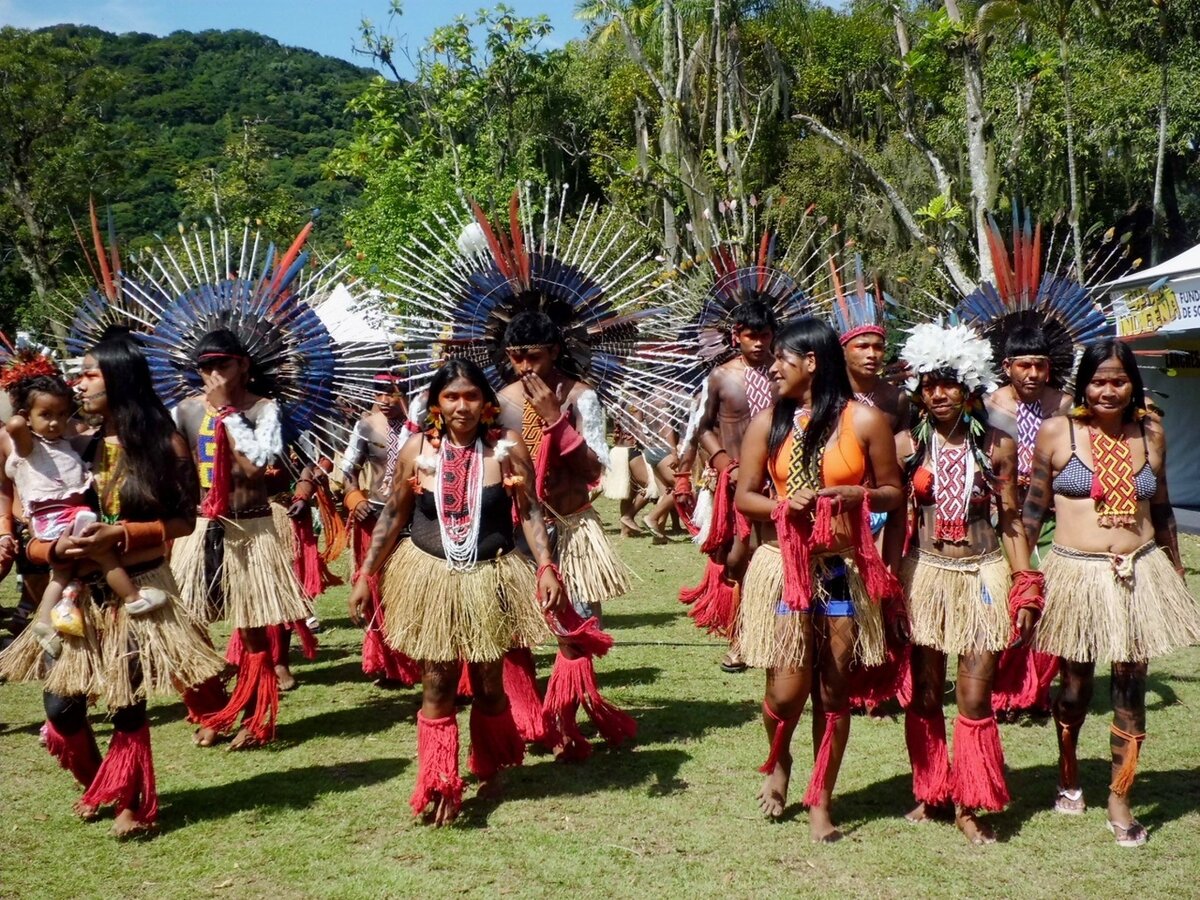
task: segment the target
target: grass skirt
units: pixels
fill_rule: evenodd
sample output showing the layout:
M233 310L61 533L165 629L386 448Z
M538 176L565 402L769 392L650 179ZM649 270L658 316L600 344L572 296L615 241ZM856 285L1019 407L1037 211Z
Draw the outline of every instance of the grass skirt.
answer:
M780 548L765 544L755 550L743 581L738 619L736 648L748 666L766 669L798 668L804 664L805 638L810 612L779 612L783 596L784 570ZM871 599L860 574L850 559L845 559L846 578L854 608L856 627L855 661L866 666L883 663L885 653L883 621L880 606ZM822 559L814 556L813 584L816 591L824 591Z
M235 628L252 628L283 624L308 618L311 614L311 605L294 575L291 529L280 529L272 514L253 518L219 520L224 535L222 561L214 577L219 580L219 595L223 600L223 610L210 603L208 587L210 574L206 565L206 536L210 520L198 516L194 532L173 544L171 570L181 588L181 598L189 616L206 623L222 617Z
M533 566L515 551L492 561L480 561L471 572L448 571L444 560L421 551L408 539L399 544L381 573L380 586L386 641L390 647L418 660L485 662L500 660L511 647L533 647L553 638L536 600L536 582Z
M1035 649L1074 661L1142 662L1168 653L1177 648L1200 643L1200 608L1175 570L1167 554L1151 541L1127 556L1077 551L1055 544L1041 567L1046 577L1046 601L1035 639Z
M105 703L111 709L119 709L144 699L149 695L174 695L182 689L192 688L222 673L226 661L211 645L204 626L190 617L178 599L178 589L169 567L163 564L148 572L132 577L136 586L158 588L168 595L171 602L143 616L128 616L123 603L107 611L101 642L103 662L103 682Z
M586 616L590 614L589 609L612 598L626 594L630 589L628 569L619 558L604 532L600 517L593 508L588 507L573 514L556 517L557 535L557 562L570 598L577 611Z
M34 634L32 626L37 618L32 616L29 623L7 648L0 652L0 681L16 683L23 682L38 682L44 679L47 673L44 651Z
M1011 630L1008 599L1011 580L1010 569L1001 550L997 549L983 555L958 559L918 550L905 559L901 569L901 579L907 599L912 644L936 649L946 654L964 654L1003 650L1010 642Z

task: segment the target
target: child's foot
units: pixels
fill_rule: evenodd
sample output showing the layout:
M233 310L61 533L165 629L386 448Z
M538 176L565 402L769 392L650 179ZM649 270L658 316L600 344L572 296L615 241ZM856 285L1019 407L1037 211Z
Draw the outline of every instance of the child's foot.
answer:
M61 639L53 626L43 622L36 622L29 626L42 650L53 659L57 659L61 653L62 647Z
M126 612L131 616L142 616L166 606L169 602L168 595L160 589L152 587L144 587L140 589L135 599L125 601Z

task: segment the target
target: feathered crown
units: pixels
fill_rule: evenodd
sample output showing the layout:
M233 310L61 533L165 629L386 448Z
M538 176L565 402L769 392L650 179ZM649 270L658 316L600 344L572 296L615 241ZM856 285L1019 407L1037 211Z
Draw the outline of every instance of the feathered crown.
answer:
M865 279L861 254L854 255L854 281L851 292L846 291L832 256L829 261L835 292L835 300L832 307L832 324L839 334L842 345L863 334L873 334L886 338L887 307L892 301L877 282L869 290Z
M423 386L447 357L465 357L477 363L497 389L514 377L503 343L506 326L519 312L543 311L561 331L563 347L558 364L568 375L592 386L609 415L634 434L649 436L648 426L632 417L646 389L637 376L646 369L640 348L665 310L648 306L649 298L660 289L647 253L639 247L627 216L585 200L577 214L565 212L566 186L556 205L549 186L545 190L543 211L538 224L527 182L511 194L505 222L492 221L473 199L426 224L427 235L414 237L399 253L397 274L392 279L405 358L403 362L414 389Z
M967 325L960 323L945 325L940 320L920 324L911 329L900 355L910 369L910 376L906 383L907 390L914 393L919 390L921 376L928 373L948 372L971 393L993 390L995 386L995 375L991 361L991 349L988 342Z
M0 389L11 392L21 380L42 375L57 376L61 374L59 366L53 358L48 348L39 348L23 341L19 333L17 343L10 342L6 335L0 332Z
M1004 358L1007 339L1015 328L1029 326L1040 328L1050 345L1051 385L1060 389L1071 377L1076 355L1084 345L1114 334L1111 314L1097 302L1100 292L1093 289L1108 278L1114 267L1128 251L1129 234L1116 239L1115 229L1105 231L1100 247L1084 267L1091 270L1091 279L1078 271L1073 261L1063 266L1069 242L1061 241L1056 258L1053 233L1044 254L1042 223L1033 224L1027 208L1023 221L1014 203L1012 221L1012 248L1010 252L995 220L989 213L987 235L989 251L996 277L995 283L983 282L959 303L956 313L961 320L975 327L990 340L997 366Z

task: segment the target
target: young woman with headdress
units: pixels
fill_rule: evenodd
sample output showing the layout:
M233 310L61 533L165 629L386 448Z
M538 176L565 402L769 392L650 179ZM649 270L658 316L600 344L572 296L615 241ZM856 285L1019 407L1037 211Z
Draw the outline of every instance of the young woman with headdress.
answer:
M837 335L828 324L804 317L783 328L775 341L771 375L780 395L773 407L753 418L742 441L736 507L750 519L773 526L778 539L765 541L754 554L746 574L739 614L737 648L748 665L768 670L762 714L771 750L761 770L767 777L758 799L765 815L778 819L784 811L791 768L790 739L811 690L815 763L804 802L810 807L810 832L814 841L833 842L842 836L832 822L829 805L849 734L848 673L853 659L868 665L882 663L884 642L883 600L899 601L899 586L878 555L869 527L870 510L886 511L902 503L900 472L890 427L883 413L853 400Z
M459 741L455 697L462 664L467 666L472 689L470 770L482 781L491 781L502 768L521 764L525 752L504 689L503 658L510 647L531 647L552 638L543 611L558 614L569 604L551 554L550 543L536 496L532 463L517 432L496 427L499 408L496 396L482 371L468 360L450 359L430 383L425 431L412 436L401 451L392 488L348 604L352 621L359 622L371 602L371 578L378 576L387 639L391 646L422 664L423 703L417 719L418 775L410 805L417 816L431 808L430 819L441 826L457 816L465 787L458 770ZM537 570L516 549L514 505Z
M1200 610L1185 583L1166 477L1166 440L1162 420L1147 413L1142 381L1133 351L1123 342L1108 338L1086 348L1075 379L1074 406L1068 415L1045 421L1035 444L1032 477L1024 512L1024 526L1030 541L1037 535L1052 500L1056 519L1054 543L1044 562L1047 600L1034 647L1060 658L1061 689L1052 706L1060 743L1056 811L1080 815L1085 808L1077 764L1077 741L1092 695L1096 663L1110 662L1113 714L1110 742L1113 775L1107 802L1107 823L1121 847L1146 843L1148 831L1133 817L1129 801L1146 728L1145 694L1148 662L1179 647L1200 643Z
M898 437L898 450L905 459L912 511L908 553L900 570L906 592L911 645L912 696L905 714L905 731L918 807L908 814L909 821L925 821L952 810L958 827L973 845L994 842L992 830L976 816L978 810L998 811L1008 803L1002 748L990 696L998 655L1016 636L1028 643L1041 605L1041 578L1029 569L1029 553L1018 515L1015 444L1010 437L988 427L981 396L993 383L989 344L966 326L930 323L914 327L900 354L912 372L908 383L919 415L911 431ZM953 764L948 756L942 700L946 663L950 653L958 656ZM999 509L998 526L990 520L993 500Z
M209 644L201 626L189 617L179 600L179 590L164 559L168 541L181 539L192 531L197 494L195 470L187 448L154 390L146 360L131 337L118 336L103 340L84 355L79 391L84 411L102 420L99 432L79 439L82 457L91 464L102 521L79 537L63 537L56 543L32 542L28 551L36 561L99 559L115 551L138 588L156 588L169 601L139 616L101 585L93 590L101 605L81 603L85 628L82 636L63 635L60 654L46 676L46 748L87 788L75 811L84 819L96 818L100 806L116 804L115 835L126 836L153 827L157 813L157 797L145 703L148 693L169 693L216 678L224 664ZM112 716L115 735L102 762L86 714L90 695L103 696Z

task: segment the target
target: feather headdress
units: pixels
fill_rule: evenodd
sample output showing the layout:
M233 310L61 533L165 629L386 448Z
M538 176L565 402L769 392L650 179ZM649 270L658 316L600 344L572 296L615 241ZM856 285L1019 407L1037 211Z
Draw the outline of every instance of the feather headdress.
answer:
M835 296L832 308L832 323L843 345L863 334L873 334L886 338L886 325L888 318L888 305L894 302L882 289L877 280L870 290L865 279L861 254L854 255L854 281L852 286L844 286L832 256L829 261Z
M940 321L919 324L912 329L900 352L911 373L905 385L910 392L918 392L922 374L948 372L972 394L994 389L996 376L992 366L990 344L970 327L961 323L945 325Z
M956 311L961 320L975 327L990 340L996 365L1004 359L1006 338L1018 327L1031 326L1041 329L1050 346L1051 384L1060 389L1070 379L1077 353L1087 344L1114 334L1112 313L1099 303L1103 293L1095 288L1110 278L1116 265L1128 254L1129 234L1118 237L1112 228L1104 233L1100 246L1085 265L1089 273L1078 272L1073 261L1064 265L1068 242L1061 241L1056 257L1053 233L1044 251L1042 223L1034 225L1027 209L1023 221L1014 203L1010 251L994 218L989 213L987 237L996 283L984 282L961 301Z
M627 431L654 443L654 428L632 414L641 408L650 385L641 379L656 357L642 355L643 348L656 342L655 322L664 318L665 309L649 305L662 286L655 283L656 272L626 215L586 200L576 214L566 211L566 187L557 199L546 187L540 217L535 211L527 183L513 192L503 220L493 221L473 199L426 224L426 234L415 236L400 252L392 292L405 353L403 364L413 389L422 387L447 357L466 357L480 366L497 389L514 377L502 340L508 324L519 312L542 311L559 327L564 341L558 365L571 377L587 382L596 392L607 413Z

